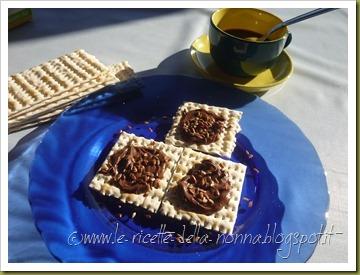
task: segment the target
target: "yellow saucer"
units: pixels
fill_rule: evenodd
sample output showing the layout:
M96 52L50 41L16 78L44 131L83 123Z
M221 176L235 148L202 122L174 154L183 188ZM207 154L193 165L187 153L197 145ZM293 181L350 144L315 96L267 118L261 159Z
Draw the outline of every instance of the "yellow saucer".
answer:
M205 77L231 85L241 90L248 92L264 92L286 81L291 75L293 71L293 64L291 58L285 51L281 54L277 63L273 67L254 77L238 77L227 74L220 69L214 62L210 54L209 40L207 35L204 34L193 41L190 52L191 52L192 59L198 69Z

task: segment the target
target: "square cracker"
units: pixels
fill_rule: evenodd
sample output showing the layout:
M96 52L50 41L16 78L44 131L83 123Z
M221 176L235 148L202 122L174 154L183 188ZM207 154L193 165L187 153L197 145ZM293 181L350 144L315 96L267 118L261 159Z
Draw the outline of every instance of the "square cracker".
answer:
M104 167L108 161L111 155L127 146L130 143L136 146L140 146L157 149L163 152L169 159L166 166L163 178L159 182L159 188L151 188L147 195L143 194L126 193L121 191L119 188L113 185L109 184L111 177L98 173L94 177L89 186L105 195L112 196L120 199L120 201L142 207L151 212L155 213L158 209L174 169L183 149L152 140L146 139L142 137L138 137L133 134L129 134L125 132L122 132L118 140L112 148L101 167Z
M94 56L89 54L83 50L77 50L77 51L67 54L24 71L13 75L8 78L8 88L9 92L8 107L8 113L10 118L21 112L22 113L30 109L38 104L43 104L53 100L54 97L64 94L74 89L78 92L105 82L104 77L110 77L115 82L115 76L111 75L108 67L103 64Z
M209 106L209 105L190 102L185 102L178 110L173 120L173 124L165 139L165 143L183 147L187 147L191 148L195 150L226 157L230 158L233 151L236 145L236 135L241 129L239 123L242 116L242 112L236 111L221 107ZM199 145L194 143L188 143L183 141L178 131L178 126L183 114L192 110L196 110L197 109L203 109L215 113L215 114L224 118L225 122L223 131L219 134L219 139L215 142L208 144Z
M190 222L190 224L199 225L208 229L218 231L224 233L232 233L236 221L238 208L241 196L241 193L246 171L246 166L240 163L235 163L230 161L224 160L185 148L181 156L177 166L170 181L168 189L166 193L159 211L163 215L180 220L186 220ZM217 164L223 163L224 169L228 172L231 188L229 193L230 199L227 205L217 212L210 215L200 214L192 211L186 210L176 191L177 182L182 179L195 164L199 163L205 159L213 160L212 161Z
M16 112L11 118L9 116L9 132L14 132L23 129L39 125L55 119L58 115L68 107L81 99L87 95L104 87L119 81L124 81L131 78L134 74L134 73L128 62L126 61L108 66L109 73L94 80L98 81L98 85L92 86L85 83L68 91L59 94L32 106L24 110ZM82 91L80 90L86 88Z

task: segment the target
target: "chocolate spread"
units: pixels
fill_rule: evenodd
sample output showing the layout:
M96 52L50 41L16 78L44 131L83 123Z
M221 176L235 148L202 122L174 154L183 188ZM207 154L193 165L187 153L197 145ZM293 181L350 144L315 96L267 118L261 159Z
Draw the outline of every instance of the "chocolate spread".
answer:
M202 162L195 165L187 174L187 175L178 182L178 187L185 200L196 212L208 215L210 215L220 210L223 206L227 204L229 200L230 182L229 183L227 172L223 171L223 167L216 166L211 160L203 160Z
M139 194L148 192L153 187L158 189L160 179L162 178L165 170L165 165L168 159L160 150L143 147L138 147L131 145L129 145L110 156L108 163L104 168L100 169L99 173L106 175L110 175L112 179L110 183L115 186L119 187L122 192L131 193Z
M183 114L179 124L179 132L183 140L187 142L199 144L209 144L218 140L220 134L223 129L225 120L221 117L209 111L201 109L196 109Z

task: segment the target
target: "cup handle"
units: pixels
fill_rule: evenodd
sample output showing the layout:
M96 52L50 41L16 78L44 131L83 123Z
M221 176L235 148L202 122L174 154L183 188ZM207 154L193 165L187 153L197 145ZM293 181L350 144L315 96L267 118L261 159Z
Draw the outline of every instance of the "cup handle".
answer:
M292 39L292 34L290 33L288 33L288 35L286 39L286 41L284 47L285 48L291 43Z

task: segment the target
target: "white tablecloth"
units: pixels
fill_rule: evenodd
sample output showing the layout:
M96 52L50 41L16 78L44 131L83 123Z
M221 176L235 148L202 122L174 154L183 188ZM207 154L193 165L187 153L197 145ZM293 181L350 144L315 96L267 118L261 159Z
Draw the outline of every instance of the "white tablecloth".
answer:
M208 30L210 10L202 9L148 10L141 9L129 10L120 9L88 10L54 10L33 10L33 22L9 32L9 74L15 73L79 48L83 48L96 56L107 65L127 59L139 75L157 74L155 73L198 75L193 66L187 50L194 39ZM330 202L328 229L333 225L335 231L344 233L332 238L330 245L319 245L308 262L347 262L347 231L348 227L347 220L347 126L348 118L347 103L348 97L347 88L347 10L340 10L294 25L289 28L293 35L293 40L287 51L294 60L295 69L294 74L280 91L264 94L263 99L277 107L299 126L316 148L327 174ZM11 193L9 199L9 261L52 261L33 224L27 198L27 174L33 153L41 136L41 130L28 135L33 129L9 135L9 165L12 172L12 185L8 186ZM273 9L272 12L284 19L303 13L306 9ZM15 195L17 199L23 199L25 203L20 206L10 205ZM30 229L25 233L20 229L25 226ZM32 251L35 246L38 252Z

